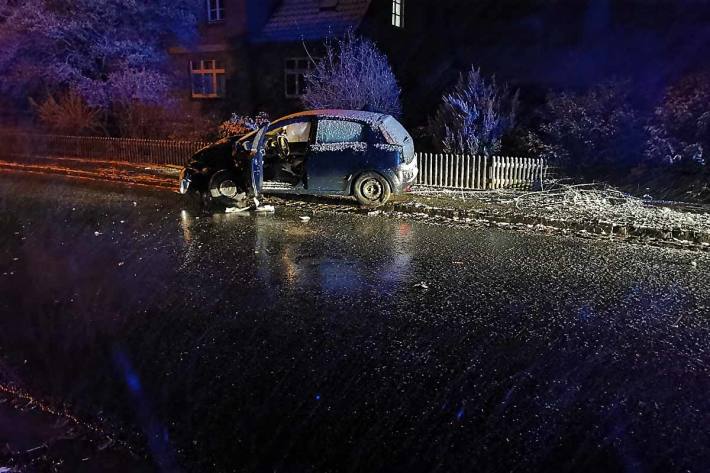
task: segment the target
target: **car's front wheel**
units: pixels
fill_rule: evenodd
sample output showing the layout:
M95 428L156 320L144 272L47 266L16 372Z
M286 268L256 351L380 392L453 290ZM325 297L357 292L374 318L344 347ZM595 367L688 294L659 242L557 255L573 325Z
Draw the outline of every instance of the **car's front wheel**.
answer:
M208 190L208 194L212 201L217 203L226 207L236 207L243 208L249 206L247 193L234 173L228 170L222 170L214 174L209 181Z
M391 189L387 180L379 174L372 172L367 172L358 177L354 186L354 195L361 205L372 207L385 204L389 199L391 195Z

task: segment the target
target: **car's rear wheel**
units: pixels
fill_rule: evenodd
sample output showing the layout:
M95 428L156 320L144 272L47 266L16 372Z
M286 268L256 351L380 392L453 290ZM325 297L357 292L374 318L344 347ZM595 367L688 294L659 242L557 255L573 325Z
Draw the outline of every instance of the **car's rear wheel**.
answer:
M358 177L354 186L354 195L361 205L371 207L382 205L388 201L391 195L391 189L387 180L379 174L372 172L367 172Z
M234 173L228 170L222 170L214 174L209 181L208 190L208 194L211 201L226 207L236 207L243 208L249 205L246 191L240 183L240 181Z

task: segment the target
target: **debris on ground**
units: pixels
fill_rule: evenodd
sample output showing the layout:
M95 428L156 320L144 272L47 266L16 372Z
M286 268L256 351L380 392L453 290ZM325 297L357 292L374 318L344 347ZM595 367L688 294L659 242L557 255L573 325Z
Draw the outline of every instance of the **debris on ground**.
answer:
M263 206L258 206L255 210L256 212L261 213L271 213L275 212L275 207L271 205L261 205Z
M299 218L302 222L306 222L310 221L311 217L307 216L300 216Z
M253 208L249 207L242 207L244 208L236 207L229 207L225 208L225 213L240 213L249 211Z
M544 191L525 193L514 198L515 207L527 214L543 215L549 218L560 218L587 221L595 221L617 225L633 225L639 227L692 230L710 230L710 214L674 210L667 206L657 204L641 198L634 197L610 187L591 184L573 185L558 184L554 189Z

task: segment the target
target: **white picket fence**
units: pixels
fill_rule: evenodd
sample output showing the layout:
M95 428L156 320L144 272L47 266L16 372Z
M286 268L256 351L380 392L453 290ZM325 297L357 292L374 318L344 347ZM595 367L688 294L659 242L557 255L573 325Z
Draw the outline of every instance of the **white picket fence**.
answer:
M534 187L536 183L541 183L546 175L546 165L544 159L512 157L469 155L417 153L416 157L419 170L417 185L441 188L479 190L507 188L514 188L525 189Z

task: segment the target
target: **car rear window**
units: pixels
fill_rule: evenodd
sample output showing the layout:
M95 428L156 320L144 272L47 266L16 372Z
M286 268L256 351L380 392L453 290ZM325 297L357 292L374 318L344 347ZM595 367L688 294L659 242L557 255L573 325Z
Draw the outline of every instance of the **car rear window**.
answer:
M382 121L381 129L389 144L402 145L405 158L406 158L407 162L414 156L414 144L411 136L399 121L392 117L390 115Z
M385 135L390 144L404 145L407 141L411 142L411 137L404 127L394 118L390 116L383 120L382 125L385 131Z
M319 121L318 126L316 141L319 144L341 143L360 142L364 141L363 137L364 131L364 126L360 123L342 120L337 120L325 119Z

